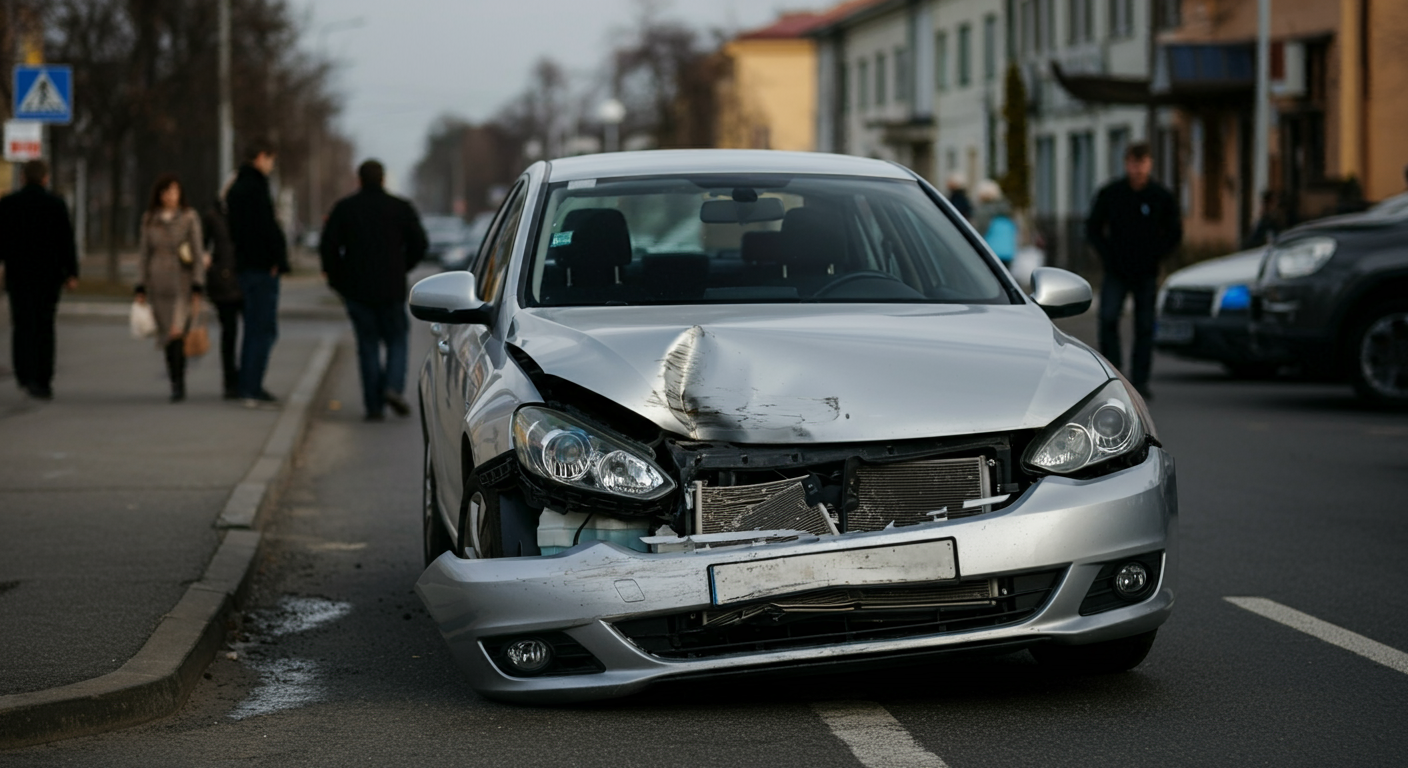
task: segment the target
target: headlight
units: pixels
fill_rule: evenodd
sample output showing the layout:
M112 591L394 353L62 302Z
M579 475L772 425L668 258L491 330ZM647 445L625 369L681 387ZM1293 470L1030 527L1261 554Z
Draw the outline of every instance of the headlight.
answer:
M567 486L647 500L660 498L674 489L675 484L638 446L580 422L562 413L536 406L528 406L517 411L513 420L513 442L519 461L534 474Z
M1320 269L1334 255L1336 248L1336 241L1326 237L1313 237L1274 247L1271 253L1271 259L1277 275L1282 278L1296 278L1312 274Z
M1121 380L1112 380L1068 415L1057 420L1033 441L1026 452L1024 462L1034 469L1057 474L1069 474L1140 448L1149 432L1139 408Z

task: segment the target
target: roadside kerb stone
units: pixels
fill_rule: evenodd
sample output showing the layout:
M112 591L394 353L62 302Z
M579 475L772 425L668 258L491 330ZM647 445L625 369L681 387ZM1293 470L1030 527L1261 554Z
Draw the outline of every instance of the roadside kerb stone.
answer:
M141 649L116 671L92 679L45 690L0 696L0 749L16 748L126 727L174 713L185 700L223 642L226 618L247 587L263 537L253 527L259 510L291 463L294 448L305 426L309 409L333 360L338 339L330 333L322 338L266 442L261 456L232 494L218 525L229 529L199 581L189 586L175 607L166 614ZM225 518L233 512L231 520L244 525L231 525Z

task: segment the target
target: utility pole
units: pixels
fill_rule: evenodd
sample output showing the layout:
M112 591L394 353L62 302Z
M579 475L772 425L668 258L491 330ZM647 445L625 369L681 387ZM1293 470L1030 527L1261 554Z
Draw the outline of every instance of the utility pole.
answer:
M219 180L222 185L234 170L234 134L231 77L231 17L230 0L219 0L218 24L219 28L218 72L219 84Z
M1269 158L1268 154L1270 121L1269 81L1271 0L1258 0L1258 15L1255 111L1255 121L1253 143L1253 200L1259 200L1261 195L1267 190L1269 181Z

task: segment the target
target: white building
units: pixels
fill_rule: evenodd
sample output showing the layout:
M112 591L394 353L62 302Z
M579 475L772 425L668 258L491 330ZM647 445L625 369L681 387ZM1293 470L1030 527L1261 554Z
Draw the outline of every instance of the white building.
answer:
M902 162L936 183L959 171L972 183L981 178L997 178L1005 172L1004 77L1009 64L1017 63L1027 86L1033 209L1036 225L1058 263L1081 267L1084 252L1079 240L1080 224L1099 185L1122 174L1123 148L1146 137L1148 112L1142 107L1096 107L1071 98L1054 79L1053 63L1073 74L1149 78L1150 0L875 0L814 31L819 51L818 145L821 150L869 156Z

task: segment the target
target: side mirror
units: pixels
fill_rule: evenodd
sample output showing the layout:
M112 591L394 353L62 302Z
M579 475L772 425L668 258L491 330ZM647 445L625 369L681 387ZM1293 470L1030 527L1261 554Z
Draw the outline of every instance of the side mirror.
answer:
M454 271L431 276L421 280L412 287L408 301L410 312L415 318L429 322L452 324L490 324L491 314L487 305L477 297L475 277L470 272Z
M1031 280L1033 289L1031 297L1035 302L1052 319L1076 316L1088 310L1092 303L1093 297L1091 286L1086 280L1075 274L1062 269L1044 267L1033 270Z

